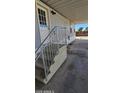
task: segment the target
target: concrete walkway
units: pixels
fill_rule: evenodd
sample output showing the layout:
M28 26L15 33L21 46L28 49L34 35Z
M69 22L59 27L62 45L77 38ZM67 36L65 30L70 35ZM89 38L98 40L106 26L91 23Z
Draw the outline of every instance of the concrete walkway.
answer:
M66 61L62 66L57 72L47 85L46 84L43 88L43 84L41 84L41 83L37 81L36 90L53 90L54 92L55 93L88 93L88 40L76 39L72 44L68 46L68 56ZM38 93L37 91L36 93Z

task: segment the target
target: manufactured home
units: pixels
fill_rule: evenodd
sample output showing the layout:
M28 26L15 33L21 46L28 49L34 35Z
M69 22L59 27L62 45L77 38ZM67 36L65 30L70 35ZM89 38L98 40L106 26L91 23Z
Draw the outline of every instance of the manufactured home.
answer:
M50 6L49 3L48 3L44 1L57 1L55 0L36 0L35 7L35 78L40 81L46 84L53 76L60 67L65 61L67 57L67 45L74 41L76 37L74 27L75 22L70 16L70 18L57 11L57 10ZM67 11L71 13L73 13L73 11ZM80 19L75 19L76 21ZM62 1L67 1L65 0L64 0ZM82 21L81 18L80 21ZM52 2L54 3L56 2ZM79 16L81 16L80 14ZM81 12L81 9L80 10Z
M67 44L71 43L74 39L75 40L74 24L71 23L70 20L63 16L53 9L48 6L42 2L38 0L36 2L36 22L35 39L36 59L35 68L36 72L36 79L37 79L45 83L47 83L55 73L58 69L63 63L65 60L67 56Z

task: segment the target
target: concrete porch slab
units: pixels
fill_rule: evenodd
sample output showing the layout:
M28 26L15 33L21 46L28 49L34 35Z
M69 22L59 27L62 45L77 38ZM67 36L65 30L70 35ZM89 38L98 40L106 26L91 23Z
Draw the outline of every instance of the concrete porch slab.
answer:
M72 44L68 46L68 54L66 62L64 62L64 63L53 77L47 85L44 85L40 82L36 81L36 93L38 93L38 91L47 90L53 90L54 92L55 93L88 93L88 40L78 39L76 39Z

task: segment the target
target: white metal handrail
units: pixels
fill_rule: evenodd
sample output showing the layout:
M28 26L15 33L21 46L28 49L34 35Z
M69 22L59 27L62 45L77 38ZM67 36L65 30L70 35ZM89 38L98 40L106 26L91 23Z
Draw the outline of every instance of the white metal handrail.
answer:
M66 29L67 31L66 27L61 27L58 26L54 27L43 41L40 45L39 47L35 52L36 55L35 60L36 64L35 62L36 65L39 58L40 59L42 60L37 64L42 65L43 69L44 69L45 79L47 79L47 75L51 72L49 70L50 66L54 63L54 58L59 52L59 48L63 47L62 46L67 44L66 39Z

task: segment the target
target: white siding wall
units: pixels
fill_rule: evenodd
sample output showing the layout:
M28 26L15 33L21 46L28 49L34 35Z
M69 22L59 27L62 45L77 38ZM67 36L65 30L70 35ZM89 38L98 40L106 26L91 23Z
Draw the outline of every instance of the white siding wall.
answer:
M56 14L54 15L51 14L51 10L55 11L48 6L41 2L39 2L42 7L46 8L48 10L48 20L50 21L48 22L49 24L48 24L48 27L50 32L50 31L54 26L62 26L62 27L67 27L67 37L70 36L71 38L70 38L71 40L69 40L67 39L67 43L69 44L69 43L71 43L73 39L74 40L75 39L74 36L72 37L72 33L70 33L70 27L71 27L71 23L70 23L70 20L64 17L58 13L55 10ZM73 35L76 35L73 33ZM39 0L37 0L38 2ZM43 38L42 36L41 38ZM74 32L74 31L73 31ZM46 32L47 33L47 32Z
M68 40L68 44L72 42L76 39L75 28L74 24L72 23L71 22L71 27L72 31L70 33L69 31L70 40Z
M65 18L58 13L56 12L55 16L54 14L53 16L50 12L50 17L51 21L50 19L51 23L51 28L53 28L55 26L61 26L65 27L66 25L66 27L70 26L69 20ZM52 9L51 8L51 10L52 10Z

